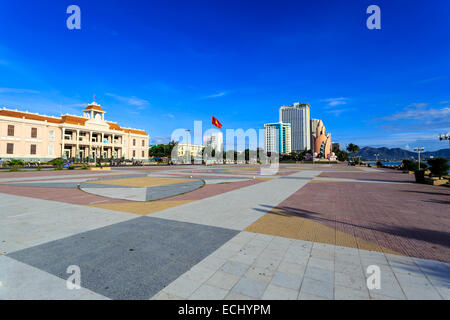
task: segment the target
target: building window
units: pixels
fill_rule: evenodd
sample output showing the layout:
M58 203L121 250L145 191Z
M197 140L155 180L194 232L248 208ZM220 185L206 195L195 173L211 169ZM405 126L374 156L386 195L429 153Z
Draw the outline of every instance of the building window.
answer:
M142 147L146 146L145 145L145 140L142 140Z
M142 156L144 159L145 155L145 151L142 151Z
M30 147L30 154L32 155L36 155L36 146L35 144L31 144Z
M37 128L31 128L31 138L37 138Z
M8 136L14 136L14 125L8 125Z
M7 143L7 154L13 154L14 148L14 144L12 143Z
M136 146L136 139L133 139L133 146Z
M54 141L54 137L55 139L54 134L54 130L50 130L49 133L49 141Z
M54 151L54 147L53 144L49 144L48 147L48 155L53 155Z
M133 158L136 157L136 151L134 149L133 151L132 155L133 153Z

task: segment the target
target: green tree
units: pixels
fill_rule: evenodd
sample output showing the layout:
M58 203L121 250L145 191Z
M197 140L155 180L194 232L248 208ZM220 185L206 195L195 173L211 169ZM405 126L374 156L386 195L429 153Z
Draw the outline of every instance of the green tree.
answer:
M447 175L449 170L448 160L447 159L442 157L438 157L438 158L429 159L427 164L431 165L429 169L433 176L437 176L442 179L442 176Z
M171 154L173 149L177 144L177 142L172 141L167 144L162 144L154 145L149 148L149 156L152 157L171 157Z
M360 147L358 145L351 143L347 146L346 150L349 152L354 154L355 155L360 151Z

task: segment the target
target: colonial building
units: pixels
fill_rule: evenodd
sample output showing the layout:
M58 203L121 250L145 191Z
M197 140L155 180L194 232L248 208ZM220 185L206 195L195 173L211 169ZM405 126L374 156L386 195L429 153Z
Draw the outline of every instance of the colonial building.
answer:
M191 144L187 144L179 143L174 148L176 151L173 153L177 155L177 157L182 158L186 156L190 156L196 158L202 158L203 154L203 150L204 146L202 145Z
M65 115L58 117L46 116L32 113L6 109L0 109L0 159L17 159L47 161L58 157L73 158L84 160L88 159L93 160L100 157L107 158L144 160L148 158L149 137L147 133L142 130L120 127L117 123L105 120L105 112L99 104L92 102L83 111L83 116Z

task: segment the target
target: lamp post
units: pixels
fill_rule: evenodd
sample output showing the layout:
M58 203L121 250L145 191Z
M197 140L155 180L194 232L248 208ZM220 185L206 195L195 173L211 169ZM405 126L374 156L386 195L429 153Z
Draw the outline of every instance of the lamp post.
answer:
M418 169L420 170L420 152L424 150L424 147L418 147L414 148L415 149L413 150L418 152L418 167L419 167Z
M376 160L378 163L378 156L381 154L376 153L378 154L373 154L376 156Z
M187 152L187 157L185 158L189 157L189 164L191 164L191 155L189 141L190 130L188 129L185 130L186 134L186 138Z
M439 136L439 140L448 140L449 142L449 147L450 145L450 134L448 133L444 134L440 134Z

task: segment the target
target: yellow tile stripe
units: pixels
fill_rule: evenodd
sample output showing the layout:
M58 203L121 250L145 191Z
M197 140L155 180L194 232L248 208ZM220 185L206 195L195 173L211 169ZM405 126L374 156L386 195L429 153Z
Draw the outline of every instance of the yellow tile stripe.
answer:
M160 201L138 202L128 202L116 203L100 204L88 205L94 207L111 210L131 213L141 215L146 215L160 211L170 208L178 206L195 201L196 200L174 200L170 201Z
M191 179L165 178L146 177L141 178L128 178L120 179L93 181L87 182L90 183L101 184L118 185L122 186L143 187L149 187L166 185L187 182L193 180Z
M271 211L246 228L245 231L265 234L322 243L361 249L401 255L400 253L365 240L348 233L343 232L327 226L313 220L293 215L277 208Z

